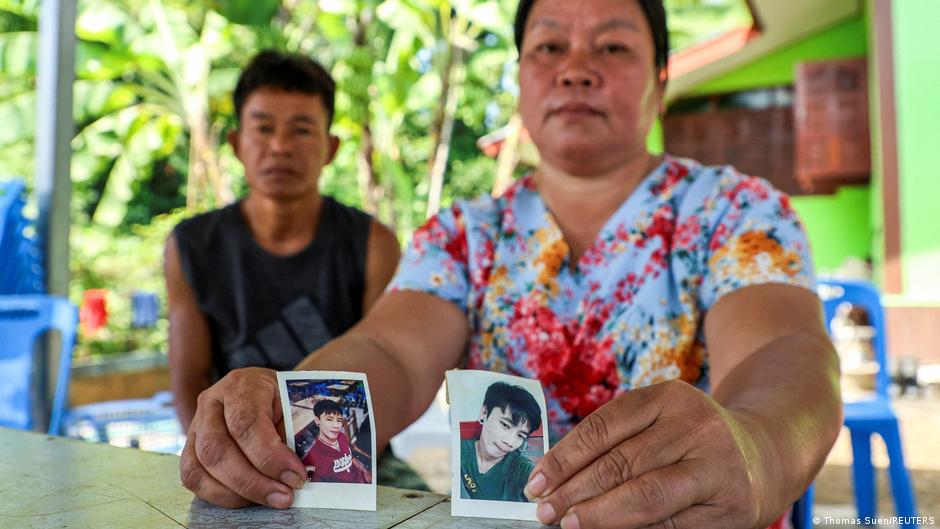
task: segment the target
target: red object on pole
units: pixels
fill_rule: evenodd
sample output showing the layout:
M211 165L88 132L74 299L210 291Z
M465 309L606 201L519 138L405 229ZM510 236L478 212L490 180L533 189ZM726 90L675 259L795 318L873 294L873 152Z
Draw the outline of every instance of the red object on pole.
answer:
M89 289L84 292L79 317L80 321L81 333L86 336L92 336L107 324L108 314L106 300L108 291L105 289Z

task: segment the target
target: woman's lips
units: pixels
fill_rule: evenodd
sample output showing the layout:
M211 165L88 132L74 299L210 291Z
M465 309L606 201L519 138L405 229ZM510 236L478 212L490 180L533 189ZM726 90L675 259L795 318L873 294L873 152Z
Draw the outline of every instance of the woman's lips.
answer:
M551 115L577 115L602 116L605 114L598 109L585 103L567 103L557 107L550 112Z

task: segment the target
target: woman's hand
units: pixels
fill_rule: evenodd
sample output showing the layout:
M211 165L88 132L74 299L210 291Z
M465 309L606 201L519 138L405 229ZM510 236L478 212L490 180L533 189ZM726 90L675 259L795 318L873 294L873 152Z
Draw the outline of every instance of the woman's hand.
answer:
M216 505L235 508L257 503L277 508L289 508L293 499L292 487L303 488L305 468L298 457L288 448L278 430L283 421L275 372L269 369L246 368L232 371L216 384L200 394L196 413L188 431L186 444L181 456L180 471L182 484L199 497Z
M770 525L785 507L785 499L766 506L760 488L765 479L759 457L768 458L767 448L755 430L753 421L723 408L703 392L683 382L673 381L631 391L618 397L586 418L545 455L533 471L525 493L540 502L537 515L544 524L560 523L564 529L661 527L671 529L752 528Z

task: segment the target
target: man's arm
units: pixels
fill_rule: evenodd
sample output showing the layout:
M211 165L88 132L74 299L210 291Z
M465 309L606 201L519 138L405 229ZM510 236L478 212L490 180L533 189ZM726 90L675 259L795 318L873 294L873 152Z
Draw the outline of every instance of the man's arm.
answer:
M371 224L369 237L367 245L365 283L362 305L363 314L367 314L375 302L382 294L395 272L401 257L401 252L398 240L391 230L374 219Z
M370 385L377 440L376 453L380 453L391 437L421 415L433 399L446 370L457 366L465 350L469 337L467 318L456 305L429 294L405 291L389 293L381 297L362 321L345 334L309 356L297 368L307 370L342 370L366 373ZM292 488L303 487L304 465L287 446L278 431L283 422L274 372L265 368L236 369L200 395L199 404L181 460L181 477L183 484L201 498L221 506L239 507L257 503L279 508L289 507L293 496Z
M825 460L842 424L837 357L823 327L819 301L813 293L796 286L770 284L746 287L720 298L705 317L705 335L711 362L712 397L682 382L669 382L627 392L584 419L537 464L527 488L527 496L541 498L538 514L543 523L562 523L562 527L597 527L627 529L650 526L685 528L765 528L801 495Z
M192 289L184 277L181 268L177 243L172 233L166 241L164 268L167 293L169 324L169 348L168 355L174 404L184 431L188 429L196 410L197 399L200 393L211 385L211 338L206 318L199 308Z

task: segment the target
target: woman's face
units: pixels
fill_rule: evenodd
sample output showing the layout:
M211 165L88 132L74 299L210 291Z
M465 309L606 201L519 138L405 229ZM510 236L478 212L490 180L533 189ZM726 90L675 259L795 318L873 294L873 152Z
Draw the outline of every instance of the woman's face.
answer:
M646 136L661 107L662 87L656 74L651 29L637 0L537 0L529 16L520 53L520 111L525 125L544 160L570 174L589 176L614 170L646 152Z

